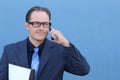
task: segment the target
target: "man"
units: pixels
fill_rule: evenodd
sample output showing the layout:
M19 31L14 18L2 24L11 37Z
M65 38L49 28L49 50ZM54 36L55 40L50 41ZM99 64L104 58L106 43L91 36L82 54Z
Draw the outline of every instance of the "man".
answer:
M9 80L8 77L8 65L9 63L24 67L34 69L36 74L34 77L35 77L35 80L62 80L64 71L66 71L70 73L83 76L84 75L88 74L90 69L89 65L86 60L72 43L71 43L64 37L60 31L55 29L51 27L50 18L51 20L51 15L50 11L46 8L37 6L35 6L31 8L26 15L26 25L25 23L26 28L29 32L29 37L26 39L22 41L16 43L10 44L4 47L3 55L2 56L0 62L0 80ZM38 56L38 62L37 69L32 67L33 66L36 64L32 65L33 60L33 56L34 52L33 49L35 48L39 49L37 56L38 54L39 58ZM49 31L52 38L52 40L48 40L47 37L47 35Z

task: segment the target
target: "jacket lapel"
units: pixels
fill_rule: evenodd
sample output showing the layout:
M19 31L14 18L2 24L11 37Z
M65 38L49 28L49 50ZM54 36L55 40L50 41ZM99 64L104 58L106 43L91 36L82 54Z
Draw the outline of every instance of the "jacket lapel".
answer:
M27 38L26 40L19 42L17 48L18 48L17 52L18 50L17 55L20 66L22 66L28 68L29 68L27 56ZM42 51L40 60L40 64L38 72L38 75L40 75L43 69L47 63L51 54L50 51L50 50L53 46L53 43L51 42L47 39L45 41L44 47Z
M41 54L40 63L38 74L39 75L40 75L44 67L47 63L48 60L51 54L50 53L50 48L51 48L53 44L52 45L50 41L46 39L44 47Z
M17 52L18 51L17 53L18 59L20 63L20 67L21 66L29 68L27 56L27 38L26 40L19 42L17 48L18 48Z

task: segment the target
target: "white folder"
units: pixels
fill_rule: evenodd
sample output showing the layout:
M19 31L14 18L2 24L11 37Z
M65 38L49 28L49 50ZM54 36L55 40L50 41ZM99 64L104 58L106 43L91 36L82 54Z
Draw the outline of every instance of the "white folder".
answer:
M8 75L9 79L10 80L33 80L34 72L34 71L28 68L23 67L12 64L9 64L9 77Z

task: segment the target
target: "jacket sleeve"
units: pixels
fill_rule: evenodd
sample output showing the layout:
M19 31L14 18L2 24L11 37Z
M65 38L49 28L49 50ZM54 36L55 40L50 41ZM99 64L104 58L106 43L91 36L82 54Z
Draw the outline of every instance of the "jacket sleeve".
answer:
M88 74L90 70L90 67L87 61L84 57L83 55L82 57L82 55L78 50L75 46L74 48L74 44L73 46L72 43L70 47L64 47L65 51L64 49L66 55L65 56L65 71L70 72L70 73L82 76Z
M5 47L2 55L0 59L0 80L8 80L8 65L6 52L5 51Z

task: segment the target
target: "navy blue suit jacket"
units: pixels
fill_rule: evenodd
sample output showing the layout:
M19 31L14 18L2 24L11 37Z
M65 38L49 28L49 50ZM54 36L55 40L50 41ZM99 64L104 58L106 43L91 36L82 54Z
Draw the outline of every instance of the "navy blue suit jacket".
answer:
M44 47L42 53L41 52L40 64L38 72L38 80L62 80L64 71L70 72L70 73L78 75L85 75L89 73L90 68L86 60L76 48L71 44L71 47L65 47L61 45L50 41L51 40L46 39ZM25 40L5 46L4 49L0 62L0 80L9 80L8 77L8 63L11 63L16 65L21 66L28 68L29 68L27 56L27 41L25 38Z

